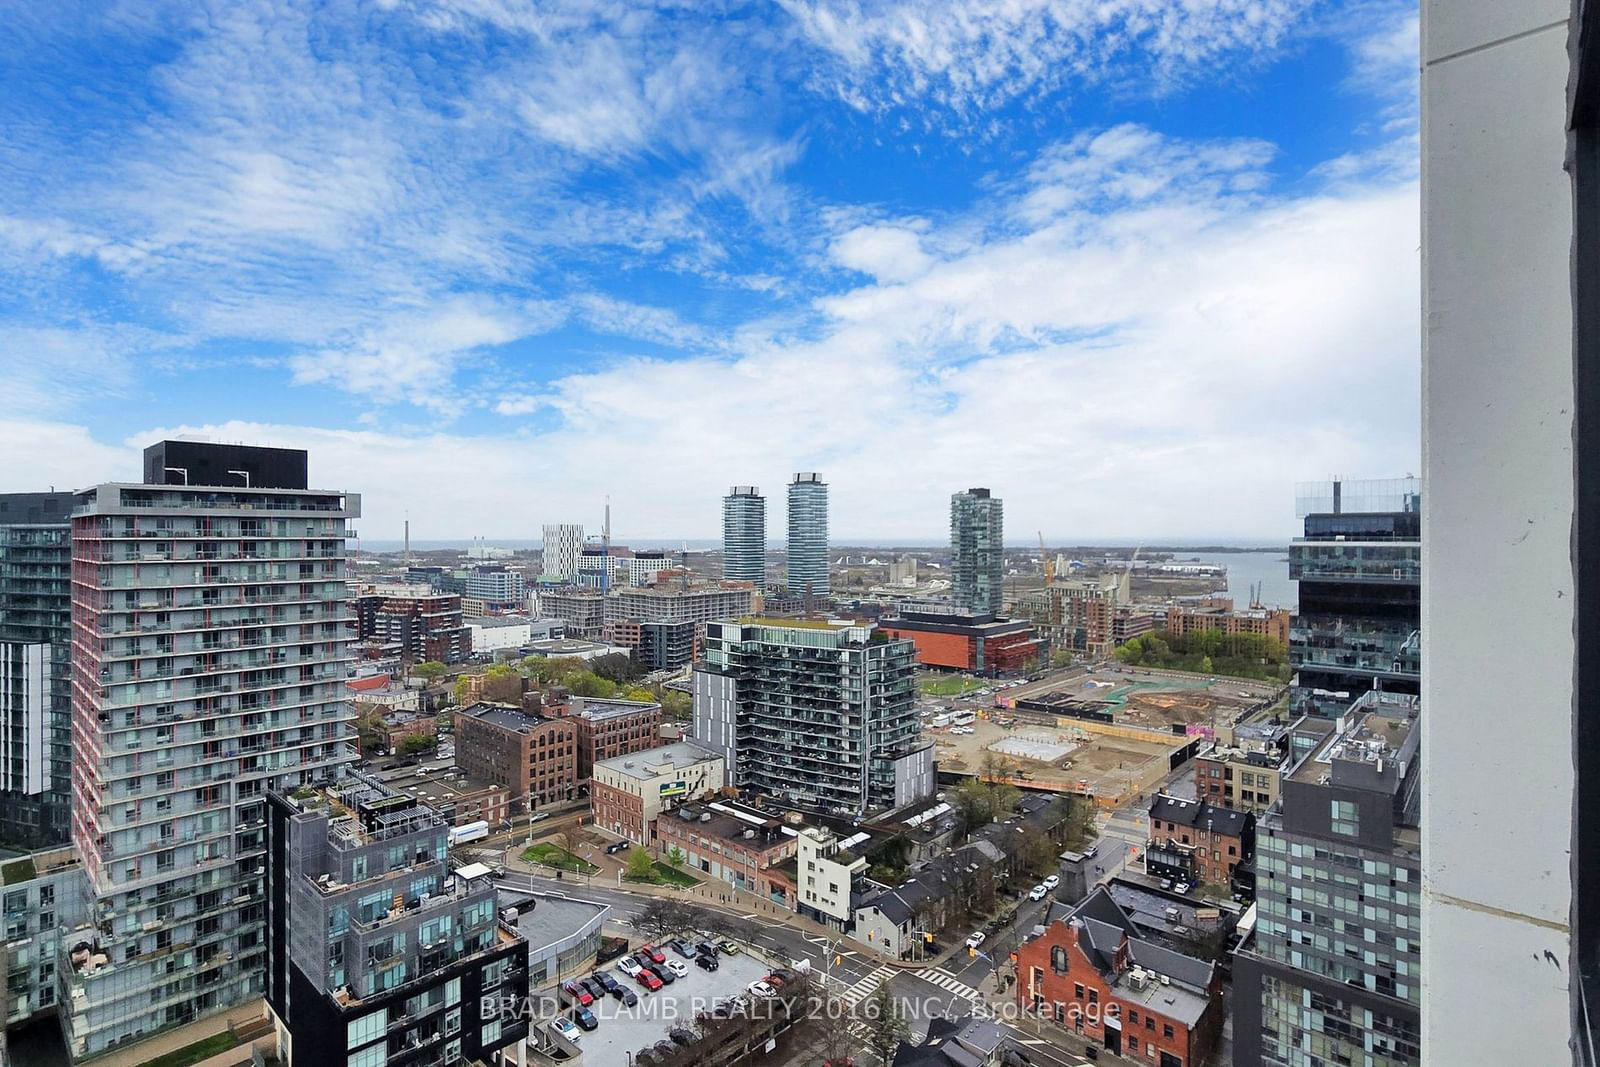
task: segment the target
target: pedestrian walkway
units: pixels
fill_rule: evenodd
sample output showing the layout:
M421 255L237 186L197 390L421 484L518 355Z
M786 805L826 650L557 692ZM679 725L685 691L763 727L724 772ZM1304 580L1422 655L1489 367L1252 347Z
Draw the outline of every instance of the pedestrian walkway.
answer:
M841 998L847 1006L853 1009L875 993L887 981L896 973L896 968L881 966L845 991Z
M939 969L920 972L915 977L964 999L975 1002L984 1000L979 991L964 983L946 971Z

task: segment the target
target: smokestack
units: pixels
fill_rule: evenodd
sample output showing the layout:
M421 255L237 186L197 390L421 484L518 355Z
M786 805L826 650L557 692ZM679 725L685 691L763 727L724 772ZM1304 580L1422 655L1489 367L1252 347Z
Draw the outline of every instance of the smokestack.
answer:
M409 518L404 519L404 557L406 565L410 567L412 560L409 539Z

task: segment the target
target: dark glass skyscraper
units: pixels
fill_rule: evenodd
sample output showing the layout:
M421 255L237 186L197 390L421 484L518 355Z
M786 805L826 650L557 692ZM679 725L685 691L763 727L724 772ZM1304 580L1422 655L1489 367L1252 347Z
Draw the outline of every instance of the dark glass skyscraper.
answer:
M71 724L70 651L70 519L72 493L0 494L0 844L30 849L64 844L70 833Z
M1420 693L1420 546L1421 496L1419 479L1410 477L1378 481L1310 483L1297 487L1297 509L1304 522L1304 535L1290 545L1290 576L1299 582L1299 610L1291 631L1291 661L1298 674L1292 711L1325 716L1340 715L1360 693L1375 689L1408 694Z
M1000 613L1003 607L1003 502L990 494L988 488L973 488L951 496L952 595L957 604L975 613Z

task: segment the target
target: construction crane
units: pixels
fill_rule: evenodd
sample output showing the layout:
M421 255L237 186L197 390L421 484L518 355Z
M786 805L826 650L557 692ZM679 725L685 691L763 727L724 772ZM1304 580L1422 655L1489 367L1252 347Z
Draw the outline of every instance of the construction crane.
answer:
M1039 531L1039 538L1041 565L1044 577L1044 583L1047 587L1054 583L1055 576L1055 568L1054 561L1047 554L1041 530Z

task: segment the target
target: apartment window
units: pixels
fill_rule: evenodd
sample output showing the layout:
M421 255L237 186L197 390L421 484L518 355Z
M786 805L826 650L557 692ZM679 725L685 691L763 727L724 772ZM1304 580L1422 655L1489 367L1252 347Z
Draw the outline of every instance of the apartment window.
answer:
M1085 993L1085 989L1083 985L1075 982L1074 989L1074 994L1076 999L1080 1000L1084 999Z
M384 1034L386 1022L386 1011L379 1010L359 1017L347 1023L347 1049L353 1049L376 1040Z
M1332 800L1331 805L1331 829L1333 833L1353 837L1359 835L1359 816L1357 807L1355 803L1346 801Z
M1173 1026L1169 1024L1163 1024L1163 1037L1169 1040L1173 1039L1175 1035Z

